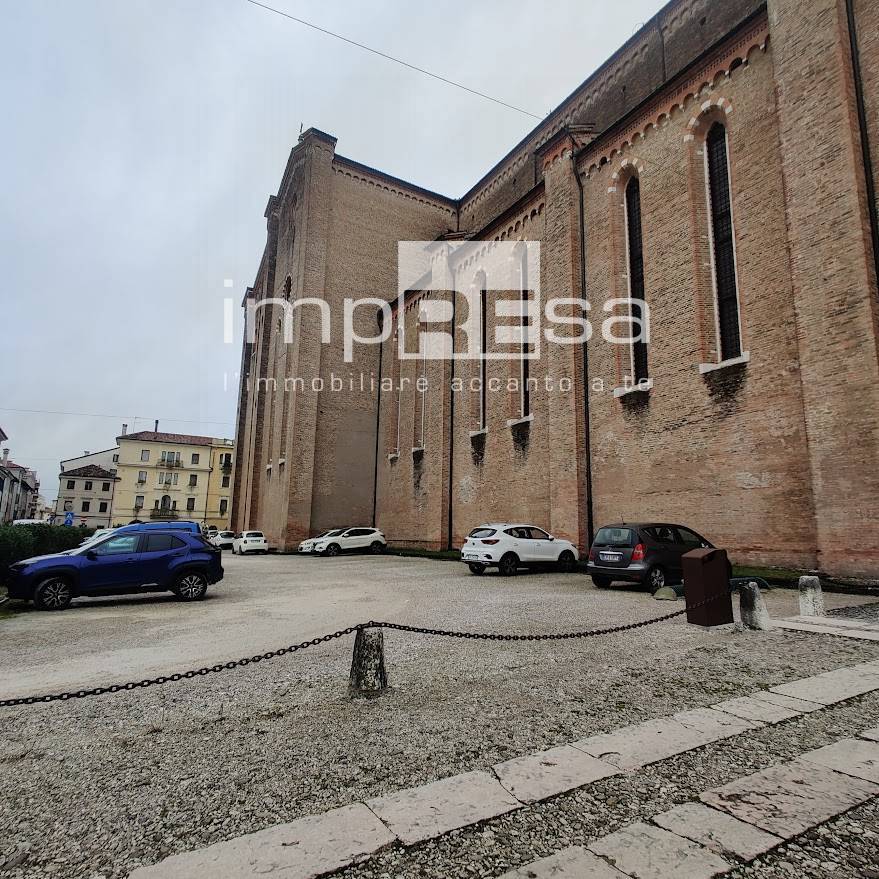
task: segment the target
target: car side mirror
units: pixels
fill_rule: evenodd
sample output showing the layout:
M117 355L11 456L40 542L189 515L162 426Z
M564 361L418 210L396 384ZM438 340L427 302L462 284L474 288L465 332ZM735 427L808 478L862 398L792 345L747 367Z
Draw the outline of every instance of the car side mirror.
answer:
M548 538L550 541L554 541L554 539L555 539L553 535L549 535Z
M89 550L86 554L86 558L92 561L97 559L98 558L98 554L93 550Z

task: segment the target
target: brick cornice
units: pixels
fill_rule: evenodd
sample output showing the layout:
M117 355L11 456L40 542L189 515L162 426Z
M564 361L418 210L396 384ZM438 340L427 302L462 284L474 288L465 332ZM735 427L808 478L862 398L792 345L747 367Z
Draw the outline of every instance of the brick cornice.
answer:
M675 79L627 117L609 128L584 147L578 156L580 171L588 175L629 146L637 139L648 135L650 130L664 124L675 110L683 111L688 103L698 99L703 89L714 85L720 78L728 77L735 68L747 63L748 58L753 51L765 51L769 40L768 19L764 11L698 63Z

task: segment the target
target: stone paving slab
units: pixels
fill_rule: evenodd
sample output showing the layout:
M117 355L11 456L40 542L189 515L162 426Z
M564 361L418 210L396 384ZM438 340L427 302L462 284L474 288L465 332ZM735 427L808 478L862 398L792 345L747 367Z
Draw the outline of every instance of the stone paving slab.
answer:
M823 709L826 706L819 703L776 693L767 690L751 693L749 698L766 702L770 704L788 708L803 713L808 713Z
M698 708L673 714L672 719L690 729L697 731L703 738L702 744L707 744L727 738L744 732L762 727L763 723L758 721L748 720L719 711L712 708Z
M711 707L716 710L725 712L744 719L772 724L802 716L802 712L789 707L784 707L753 696L746 696L724 701Z
M787 620L777 620L772 623L778 628L789 630L824 634L861 640L879 641L879 629L862 627L863 626L850 627L838 625L829 625L817 622L803 622ZM826 617L811 617L810 620L824 620Z
M879 785L843 775L813 763L796 760L789 763L775 766L704 793L699 797L703 802L787 840L864 802L879 794Z
M666 830L638 822L600 839L590 845L588 849L605 858L618 869L637 879L706 879L723 874L731 868L730 864L711 851Z
M879 743L853 738L847 738L802 755L800 759L829 768L841 773L872 782L879 783Z
M633 770L703 745L702 734L670 718L659 718L630 726L608 733L596 735L573 743L574 747L624 770Z
M569 744L526 756L512 759L496 765L493 768L504 788L523 803L532 803L619 773L621 769L593 757Z
M790 618L786 618L782 621L787 622L810 624L817 624L833 628L849 628L879 631L879 624L859 618L848 618L837 616L831 616L827 615L820 617L798 615Z
M420 786L395 792L366 801L369 807L405 845L410 845L500 815L521 807L521 803L501 785L497 779L483 771L471 771Z
M581 847L575 846L563 850L551 856L539 860L502 875L497 879L625 879L625 875L600 858Z
M624 770L633 770L763 725L707 708L702 708L678 713L672 717L661 718L622 728L613 732L594 736L573 743L573 746Z
M863 731L859 734L861 738L867 739L873 741L879 742L879 726L878 728Z
M770 688L771 692L817 702L823 705L831 705L879 689L879 670L869 664L861 665L838 669L812 677Z
M155 865L136 868L128 879L248 879L265 874L283 875L284 879L313 879L357 862L395 841L395 837L364 804L355 804L272 827L198 850L169 857Z
M692 801L676 807L666 812L653 817L652 821L662 828L700 844L719 854L731 854L748 861L783 843L782 839L757 828L726 813Z

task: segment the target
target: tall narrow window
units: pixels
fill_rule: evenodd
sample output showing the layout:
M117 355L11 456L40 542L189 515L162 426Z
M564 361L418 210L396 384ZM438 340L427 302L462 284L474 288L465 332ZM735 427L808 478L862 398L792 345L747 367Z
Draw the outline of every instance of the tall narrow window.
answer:
M400 316L397 317L397 325L393 334L393 344L391 352L393 358L391 371L393 400L392 429L392 439L393 443L391 454L398 455L400 450L401 404L401 363L399 352Z
M706 162L711 230L712 256L716 296L717 326L721 361L739 357L741 351L733 221L731 199L726 129L721 123L715 123L709 131L706 141Z
M522 335L521 354L521 368L520 377L522 385L521 392L521 417L525 418L531 413L530 387L529 389L530 371L529 348L528 342L530 323L530 318L528 310L529 293L528 289L527 252L523 247L521 255L520 269L521 291L521 331Z
M480 287L480 331L479 392L480 396L479 405L479 430L487 430L487 341L488 337L487 330L487 293L483 276Z
M418 378L416 382L417 402L418 409L416 413L416 434L414 448L424 449L425 445L425 433L427 386L427 341L422 338L420 331L417 336L419 348L419 363ZM419 326L426 318L426 314L422 310L419 314Z
M639 178L635 176L630 179L625 191L626 232L627 242L629 286L629 294L631 301L632 333L639 336L632 344L632 379L636 384L648 378L648 359L647 345L643 338L643 322L642 304L644 300L644 271Z

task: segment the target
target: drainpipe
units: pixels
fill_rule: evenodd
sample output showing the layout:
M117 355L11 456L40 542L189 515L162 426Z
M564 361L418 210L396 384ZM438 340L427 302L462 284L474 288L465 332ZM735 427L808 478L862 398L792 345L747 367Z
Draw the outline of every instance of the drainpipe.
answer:
M879 217L877 217L876 192L871 153L857 33L857 27L853 0L846 0L845 4L849 38L855 96L865 181L874 265L875 279L879 285Z
M594 522L592 488L591 437L590 428L589 374L588 345L586 340L582 343L584 399L584 435L585 459L587 552L594 535ZM586 231L583 183L578 172L576 154L572 152L572 167L579 194L579 229L580 257L579 261L581 297L586 299Z
M447 550L453 550L453 513L454 437L455 400L454 392L455 368L456 364L455 355L456 350L455 345L456 311L457 294L453 289L452 306L452 342L450 370L450 383L449 387L450 399L449 462L448 493L447 534Z
M377 527L377 494L380 441L381 394L383 353L384 341L379 345L378 378L378 384L376 396L376 412L374 462L373 486L372 527ZM380 330L383 324L383 314L380 309L377 316Z

